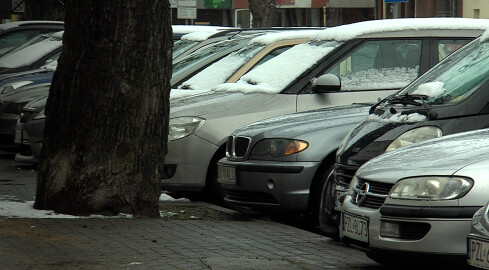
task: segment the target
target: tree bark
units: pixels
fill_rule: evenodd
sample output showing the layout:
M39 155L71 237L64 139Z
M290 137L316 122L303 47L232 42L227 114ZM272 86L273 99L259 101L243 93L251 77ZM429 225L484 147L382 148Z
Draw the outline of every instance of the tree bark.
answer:
M269 27L276 26L276 18L277 14L275 0L248 0L250 10L253 16L252 23L254 27Z
M168 0L140 0L136 1L118 0L65 0L66 14L62 53L53 79L45 111L46 119L43 145L38 173L35 209L50 209L60 213L81 215L94 213L107 214L127 213L142 217L155 217L159 215L158 202L161 193L160 178L167 149L170 80L171 76L172 35L170 6Z
M25 0L25 12L23 16L23 20L50 20L63 21L65 12L64 5L64 0Z

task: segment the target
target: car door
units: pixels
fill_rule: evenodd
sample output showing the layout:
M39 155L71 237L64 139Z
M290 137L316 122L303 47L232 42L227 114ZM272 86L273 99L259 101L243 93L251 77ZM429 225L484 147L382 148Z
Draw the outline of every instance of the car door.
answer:
M430 59L421 54L429 54L429 50L423 50L424 43L429 47L429 40L425 39L401 38L393 39L376 39L364 40L354 47L341 54L335 60L327 59L333 63L317 73L316 78L324 74L336 74L341 80L341 91L322 93L313 92L311 83L297 95L297 111L303 111L325 107L344 105L365 102L375 102L397 91L418 77L423 66L422 59Z

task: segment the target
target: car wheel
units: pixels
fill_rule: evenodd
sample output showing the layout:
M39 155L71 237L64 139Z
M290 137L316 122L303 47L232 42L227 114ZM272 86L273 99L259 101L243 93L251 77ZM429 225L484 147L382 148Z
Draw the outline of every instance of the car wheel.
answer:
M225 193L221 186L217 181L217 163L219 159L225 157L225 152L221 151L216 153L215 157L211 160L206 179L206 183L204 192L208 202L223 206L225 205L224 200Z
M318 219L319 221L319 227L322 232L328 236L334 239L339 239L339 212L334 210L334 183L333 170L334 166L330 166L327 170L324 171L322 175L320 189L321 187Z

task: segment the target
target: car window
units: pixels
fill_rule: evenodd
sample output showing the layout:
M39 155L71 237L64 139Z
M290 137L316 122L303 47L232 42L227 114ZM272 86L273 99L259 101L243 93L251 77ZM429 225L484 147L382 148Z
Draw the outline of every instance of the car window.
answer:
M465 99L483 84L489 80L489 42L482 42L476 40L462 48L436 66L420 78L400 92L397 95L412 94L426 95L428 103L433 105L454 103L459 102Z
M182 54L187 50L192 47L198 44L201 41L187 40L180 40L176 42L175 41L173 48L173 53L172 58L174 59Z
M438 49L439 61L443 60L444 58L452 53L456 50L458 49L469 42L471 40L462 40L452 39L450 40L439 40L438 43Z
M340 77L342 85L341 91L367 90L373 90L399 88L403 87L418 77L421 52L421 40L374 40L365 42L346 55L332 67L327 70L325 74L332 73Z
M4 37L3 36L0 40L0 56L4 54L10 50L23 43L29 39L39 34L40 34L40 30L31 30L29 31L25 31L13 33Z

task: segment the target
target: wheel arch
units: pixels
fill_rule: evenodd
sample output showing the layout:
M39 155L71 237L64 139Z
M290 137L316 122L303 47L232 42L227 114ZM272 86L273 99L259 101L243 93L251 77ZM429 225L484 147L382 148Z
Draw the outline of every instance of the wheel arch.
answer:
M309 190L309 194L308 211L315 213L319 208L319 203L321 192L321 182L322 176L329 168L335 164L335 161L337 149L334 149L324 157L314 176Z

